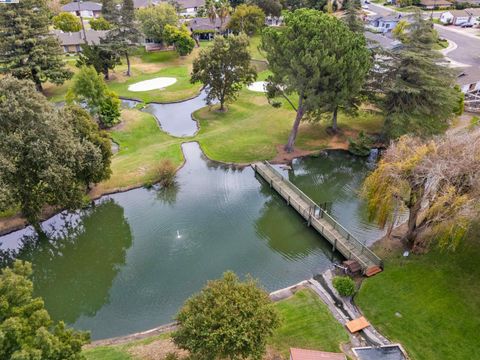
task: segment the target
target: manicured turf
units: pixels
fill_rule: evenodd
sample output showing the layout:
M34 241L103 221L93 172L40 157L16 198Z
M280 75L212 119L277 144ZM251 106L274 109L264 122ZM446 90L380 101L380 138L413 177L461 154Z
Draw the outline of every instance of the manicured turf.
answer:
M190 84L190 68L186 65L182 65L180 66L172 66L153 73L133 74L135 75L120 82L116 81L108 83L109 88L116 92L119 96L123 97L139 99L146 103L153 102L169 102L187 99L195 96L200 92L201 84ZM137 92L128 91L129 86L138 82L155 78L158 77L173 77L177 79L176 83L163 89Z
M96 189L98 193L111 191L117 189L154 182L158 179L156 172L158 166L161 160L167 158L173 161L174 165L180 165L183 161L183 156L180 145L182 140L168 135L160 130L154 117L149 114L140 112L139 110L124 110L122 113L122 123L119 128L112 131L111 135L114 141L120 145L120 151L113 157L112 166L112 175L110 179L100 184Z
M292 297L274 304L282 318L282 324L268 344L288 359L289 347L300 347L319 350L337 352L341 351L340 344L348 342L349 338L345 330L335 319L331 314L325 304L311 291L307 289L299 291ZM167 334L158 336L117 346L106 346L85 350L84 354L88 360L134 360L133 356L129 354L129 350L136 346L140 346L149 344L156 340L169 338Z
M425 255L411 255L406 259L399 255L387 259L384 272L366 280L355 300L370 321L385 335L393 341L401 342L413 360L464 359L480 359L479 335L480 327L480 246L478 240L469 242L453 253L434 250Z
M309 289L299 291L291 298L278 302L275 307L279 310L282 320L282 324L275 334L269 344L288 358L289 347L296 347L335 352L341 352L340 344L348 342L349 338L345 330L342 326L333 316L325 304Z
M295 112L287 105L277 108L272 107L263 94L244 89L238 100L228 106L228 112L222 113L206 107L195 112L193 117L200 122L200 131L197 137L206 155L213 159L228 162L245 163L260 160L275 158L277 145L286 143L289 134L295 117ZM305 123L301 126L296 144L299 148L307 150L317 150L328 148L331 144L332 137L325 132L329 121L322 121L318 123ZM382 125L382 118L375 113L363 111L356 117L339 114L339 125L346 135L339 136L337 141L346 141L349 134L354 134L361 130L369 132L379 132Z

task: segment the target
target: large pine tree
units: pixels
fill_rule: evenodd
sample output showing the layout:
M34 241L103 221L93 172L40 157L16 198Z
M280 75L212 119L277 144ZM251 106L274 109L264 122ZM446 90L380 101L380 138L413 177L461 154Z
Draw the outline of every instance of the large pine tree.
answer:
M117 19L113 29L109 31L106 39L104 42L113 50L119 54L125 56L127 64L127 76L131 76L131 70L129 54L131 50L137 46L140 37L140 33L135 22L135 14L133 0L123 0L122 9L121 7L120 15Z
M438 37L429 20L424 20L420 14L416 14L415 20L409 27L409 32L405 34L403 49L391 60L395 63L392 68L394 81L392 86L387 90L384 104L386 113L386 132L390 137L395 138L407 133L411 133L422 136L426 136L441 133L448 127L450 119L458 102L458 93L454 86L454 75L446 66L442 65L443 55L432 49Z
M116 4L114 0L102 0L102 15L108 22L113 23L117 21L119 14Z
M20 79L30 79L35 83L37 90L42 91L42 83L49 81L55 84L61 84L73 75L66 67L62 59L62 52L59 42L49 31L50 20L49 13L45 0L23 0L16 4L10 4L2 7L0 13L0 69L4 72L9 73Z

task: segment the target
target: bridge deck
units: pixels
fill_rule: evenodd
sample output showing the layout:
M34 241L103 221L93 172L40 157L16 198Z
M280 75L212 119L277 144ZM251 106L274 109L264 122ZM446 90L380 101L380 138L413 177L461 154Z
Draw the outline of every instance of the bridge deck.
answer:
M292 206L308 223L311 226L332 244L334 250L338 250L345 258L357 261L362 268L363 273L367 274L379 272L383 266L381 259L352 235L323 209L312 200L288 180L283 177L278 171L267 162L253 164L252 166L257 173L274 189L286 200L288 205Z

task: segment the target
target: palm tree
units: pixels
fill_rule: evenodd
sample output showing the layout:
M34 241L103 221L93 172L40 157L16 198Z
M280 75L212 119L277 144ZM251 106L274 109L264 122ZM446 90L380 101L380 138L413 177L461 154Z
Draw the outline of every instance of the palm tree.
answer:
M210 20L211 23L214 24L217 17L217 10L215 0L207 0L205 4L205 10L207 15Z
M220 18L221 26L222 27L226 19L230 14L231 10L231 6L230 5L229 0L218 0L217 3L217 9L218 17Z

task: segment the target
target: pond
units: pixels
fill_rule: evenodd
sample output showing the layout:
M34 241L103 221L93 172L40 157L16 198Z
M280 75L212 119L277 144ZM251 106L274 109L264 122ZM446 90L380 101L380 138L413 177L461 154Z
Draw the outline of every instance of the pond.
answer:
M40 241L30 228L3 236L0 240L4 249L16 249L18 257L33 262L35 294L44 298L46 306L54 319L62 319L76 328L90 330L94 339L123 335L148 329L171 321L183 302L205 284L207 280L218 278L225 270L232 270L242 277L251 273L267 291L271 291L291 285L324 271L335 261L340 261L339 254L331 254L331 246L315 232L306 226L305 221L247 167L238 168L209 161L203 154L196 142L182 145L187 164L178 172L176 185L171 189L142 188L101 198L93 207L71 214L59 214L42 224L49 237ZM292 170L284 171L294 183L320 203L331 202L331 213L358 237L365 240L377 238L381 232L365 220L363 206L355 192L369 169L364 159L354 157L345 152L330 152L320 156L295 160Z

